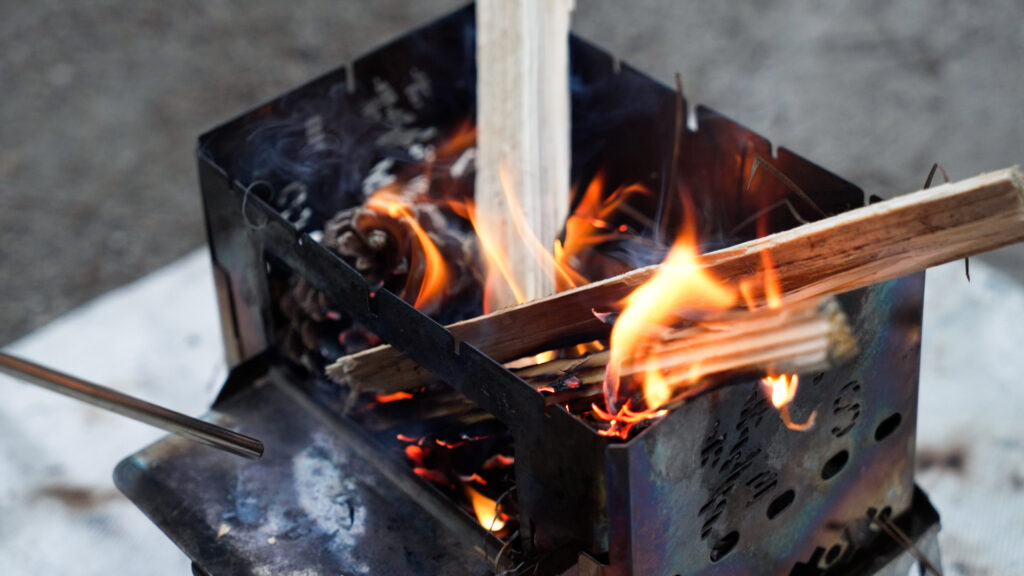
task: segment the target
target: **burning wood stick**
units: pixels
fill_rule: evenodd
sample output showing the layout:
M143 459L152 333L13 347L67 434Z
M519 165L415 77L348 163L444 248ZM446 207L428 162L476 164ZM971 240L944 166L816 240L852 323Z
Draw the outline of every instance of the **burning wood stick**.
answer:
M548 254L568 215L569 165L569 77L568 54L569 16L574 0L483 0L476 6L478 91L476 182L474 198L476 226L489 250L500 252L508 282L518 289L501 291L498 284L490 302L497 309L555 293L553 262Z
M735 284L746 279L754 300L763 300L762 251L770 252L785 302L861 288L1024 240L1024 175L1014 167L894 198L705 255L702 265L722 282ZM612 310L624 297L651 278L658 266L651 266L539 300L448 326L455 338L470 343L499 362L506 362L557 347L587 341L607 335L608 326L594 317L592 310ZM412 388L434 379L429 372L387 345L342 358L328 368L329 376L365 391L385 393Z
M649 362L627 362L620 371L620 376L629 376L654 367L674 387L697 382L704 376L720 373L746 371L762 373L770 369L780 373L802 373L822 370L833 364L853 358L857 348L856 340L838 303L832 296L795 303L778 309L763 308L753 311L729 311L696 325L669 331L660 338L661 342L648 352ZM580 359L560 359L516 370L516 374L536 386L549 386L571 376L575 377L576 387L600 384L603 380L610 352L602 351Z

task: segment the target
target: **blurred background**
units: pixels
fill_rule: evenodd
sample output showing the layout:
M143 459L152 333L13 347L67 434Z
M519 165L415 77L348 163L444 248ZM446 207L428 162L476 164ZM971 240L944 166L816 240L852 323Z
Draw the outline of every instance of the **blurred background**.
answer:
M137 385L133 392L191 414L205 410L224 376L206 259L198 254L162 273L168 278L203 278L202 282L142 284L81 309L72 322L51 321L100 295L166 266L205 244L205 234L193 156L198 134L463 4L462 0L376 1L272 0L138 1L0 0L0 346L22 339L15 351L107 384ZM1024 161L1024 3L1019 0L952 1L878 0L703 2L668 0L578 0L572 23L576 32L668 84L679 71L689 100L712 108L883 197L919 189L933 162L941 162L954 180ZM942 540L950 574L996 574L983 556L1003 533L1010 552L1016 512L976 519L976 504L1004 508L999 495L1024 488L1019 427L1018 345L1023 312L1024 249L1016 247L980 258L1008 278L974 278L970 316L959 299L926 320L926 346L934 333L922 370L922 382L1001 382L1004 387L986 386L968 410L960 397L922 392L918 473L950 528ZM54 551L64 551L78 562L74 573L187 573L185 558L109 485L113 463L161 434L132 427L89 431L103 416L26 387L0 400L0 566L8 573L58 573ZM957 264L929 280L932 286L962 285L962 268ZM122 318L128 299L142 307L158 300L169 305L134 319ZM993 461L1013 468L1009 476L991 477L978 472ZM132 339L153 326L174 326L166 334ZM94 536L62 529L72 521L84 523ZM978 342L963 347L965 333ZM77 436L89 449L71 443Z
M175 260L205 242L193 154L196 137L202 132L463 3L459 0L293 1L231 1L131 2L123 0L22 2L0 1L0 272L0 344L8 343L91 298ZM715 3L668 0L579 0L573 19L575 31L667 83L680 71L689 102L706 104L881 196L918 189L933 162L942 162L954 180L1024 160L1024 1L1004 0L976 2L892 0L845 0L822 3L799 0Z

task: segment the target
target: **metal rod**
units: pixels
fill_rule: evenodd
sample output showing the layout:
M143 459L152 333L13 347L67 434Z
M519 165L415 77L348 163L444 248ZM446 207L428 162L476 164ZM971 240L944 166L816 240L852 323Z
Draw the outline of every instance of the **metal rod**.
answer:
M257 459L263 455L264 449L263 443L255 439L218 426L80 379L10 355L0 352L0 372L47 389L156 427L166 431L246 458Z

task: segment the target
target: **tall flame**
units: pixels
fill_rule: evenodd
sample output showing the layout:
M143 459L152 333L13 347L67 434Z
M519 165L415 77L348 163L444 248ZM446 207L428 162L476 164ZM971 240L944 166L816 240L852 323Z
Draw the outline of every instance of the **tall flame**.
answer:
M487 272L484 301L484 313L494 311L497 292L508 289L516 303L526 302L526 291L518 284L507 250L496 237L493 223L499 215L478 213L473 204L466 204L466 212L480 242ZM502 192L508 209L506 214L500 216L507 218L532 257L537 271L552 278L559 289L578 286L583 280L581 276L558 260L554 254L555 247L548 248L543 245L529 225L516 190L513 185L506 166L500 165L499 172Z
M611 334L611 351L604 386L606 402L609 413L619 412L620 389L623 365L627 363L644 367L642 384L645 403L648 410L658 409L669 401L676 391L674 385L664 378L658 356L653 351L663 332L689 314L700 311L729 309L736 304L738 297L736 290L721 283L703 268L697 247L697 240L692 222L688 222L662 264L652 278L624 299L625 307L617 319Z
M708 312L733 308L741 299L751 311L762 305L768 308L782 307L782 293L777 271L769 250L761 251L762 302L758 300L754 281L748 278L741 281L734 287L725 285L706 270L698 250L692 206L686 205L687 221L665 260L649 281L635 290L623 300L624 307L613 327L610 344L610 356L604 380L605 410L594 406L593 415L610 423L601 433L626 438L631 428L637 423L666 414L664 407L707 374L716 370L714 366L704 366L699 361L683 366L666 367L673 363L671 355L660 352L666 334L681 321L697 320ZM798 383L797 375L769 376L762 381L787 426L793 429L805 429L813 425L814 415L804 424L794 424L789 417L788 404L795 395ZM643 408L636 409L636 387L641 393Z

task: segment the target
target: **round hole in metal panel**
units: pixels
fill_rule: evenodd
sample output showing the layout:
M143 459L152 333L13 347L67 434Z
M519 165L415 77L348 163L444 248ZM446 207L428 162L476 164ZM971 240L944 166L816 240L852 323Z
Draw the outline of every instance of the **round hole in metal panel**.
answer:
M839 544L834 544L828 551L825 556L824 561L826 565L830 565L834 563L839 557L842 551L842 546Z
M881 441L893 433L899 426L901 422L901 414L897 412L883 420L877 427L875 431L874 437L876 441Z
M889 506L887 506L882 509L878 515L879 520L887 520L891 517L892 513L892 508Z
M788 489L771 501L767 508L766 515L769 520L774 519L791 505L795 498L795 493L793 489Z
M830 479L837 475L845 466L849 459L849 454L847 450L842 450L830 458L823 466L821 472L821 477L824 481Z
M732 531L724 536L713 545L710 556L711 562L717 562L726 556L737 545L740 534L736 531Z

